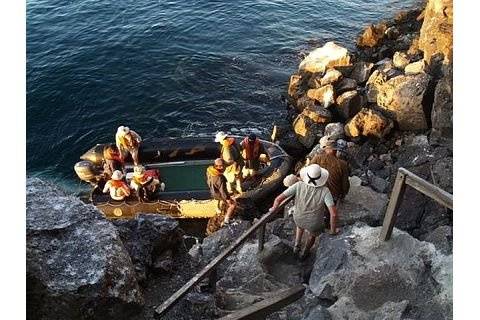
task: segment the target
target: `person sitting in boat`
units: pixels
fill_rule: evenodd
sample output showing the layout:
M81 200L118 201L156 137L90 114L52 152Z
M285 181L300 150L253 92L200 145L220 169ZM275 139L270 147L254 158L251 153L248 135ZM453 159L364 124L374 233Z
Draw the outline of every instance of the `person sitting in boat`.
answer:
M158 187L162 192L165 187L164 182L160 183L159 176L157 170L150 170L146 171L144 166L140 165L134 166L134 172L132 180L130 185L132 189L136 191L140 201L147 200L151 199L153 194L157 191Z
M241 142L242 152L242 156L244 160L244 166L242 170L243 174L243 178L252 177L258 174L258 171L260 167L260 159L262 154L265 160L268 161L268 155L263 145L254 133L252 133Z
M243 163L240 152L240 149L234 137L230 137L225 133L221 131L215 135L215 141L221 144L221 149L220 158L224 159L225 165L225 169L224 174L227 180L227 187L229 192L232 193L236 192L238 193L242 193L241 182L241 168Z
M139 165L138 151L142 140L139 134L125 126L120 126L117 130L116 137L115 135L116 141L116 145L120 152L120 155L123 161L130 152L134 163L134 165Z
M109 192L112 199L120 201L124 200L124 199L130 195L130 190L128 186L124 180L123 182L123 175L121 171L117 170L115 170L112 175L111 179L105 184L103 191L103 193L105 193Z
M224 202L227 206L226 212L223 224L229 224L234 212L237 205L236 200L229 195L227 188L227 182L226 178L223 174L225 170L225 161L221 158L217 158L214 162L213 166L209 166L206 173L207 179L207 183L211 194L214 199L220 202Z
M106 178L107 179L111 179L110 178L115 170L118 170L123 171L123 160L120 154L119 150L115 144L111 144L107 146L106 146L103 151L104 165L104 171Z

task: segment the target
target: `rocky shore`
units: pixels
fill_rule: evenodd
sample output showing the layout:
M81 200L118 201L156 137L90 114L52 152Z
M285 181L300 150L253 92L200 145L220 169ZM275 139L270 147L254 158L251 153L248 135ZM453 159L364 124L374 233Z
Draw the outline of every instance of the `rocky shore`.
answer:
M314 49L300 62L298 71L291 76L286 94L290 125L278 127L277 141L297 160L297 171L318 149L319 139L326 135L345 142L345 155L351 167L350 192L339 208L341 232L338 236L321 235L314 253L303 263L295 259L291 250L295 226L287 213L267 225L265 250L257 254L257 240L252 238L221 264L217 271L195 288L166 315L163 319L215 319L275 295L280 291L302 283L308 287L303 298L271 315L267 319L452 319L452 211L407 187L391 241L383 243L377 239L397 169L404 167L448 192L453 192L452 101L452 0L430 0L421 8L399 13L393 19L369 26L358 36L356 49L353 53L331 41ZM96 208L62 192L52 185L31 177L27 181L27 319L154 319L154 308L164 301L249 227L253 221L238 221L213 233L191 248L185 246L187 237L174 219L162 216L141 214L130 220L107 220Z

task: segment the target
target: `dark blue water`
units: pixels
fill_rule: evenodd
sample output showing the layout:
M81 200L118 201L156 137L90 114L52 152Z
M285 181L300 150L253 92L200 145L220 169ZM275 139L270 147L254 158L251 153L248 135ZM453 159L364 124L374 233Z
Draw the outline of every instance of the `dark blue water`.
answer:
M73 166L81 154L96 143L112 141L117 127L127 125L139 132L143 138L154 137L196 135L212 135L218 129L238 133L254 130L267 136L274 121L278 121L286 115L280 96L285 93L290 74L296 70L302 53L331 40L353 49L353 39L366 24L392 16L397 10L410 7L419 0L381 0L377 1L357 0L307 0L303 1L257 0L214 1L210 0L155 1L151 0L27 0L27 173L53 180L69 190L76 190L80 184L73 171Z

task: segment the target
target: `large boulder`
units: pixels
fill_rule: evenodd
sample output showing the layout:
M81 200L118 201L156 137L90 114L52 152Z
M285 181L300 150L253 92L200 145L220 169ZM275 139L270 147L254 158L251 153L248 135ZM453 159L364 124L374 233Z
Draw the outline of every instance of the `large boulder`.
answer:
M445 76L440 79L435 89L434 99L431 116L432 124L432 134L438 136L451 139L453 136L453 77L451 65L450 68L446 68Z
M301 144L308 149L312 147L319 138L319 137L323 135L323 130L324 126L323 124L319 124L313 121L310 117L303 114L299 114L293 123L293 127L296 137Z
M425 116L423 103L431 78L429 75L422 73L422 74L399 76L393 78L387 81L378 87L377 102L378 106L389 112L398 123L399 129L404 130L422 130L427 129L427 121Z
M381 227L372 228L358 223L352 227L343 229L339 236L334 237L324 234L320 236L315 262L309 281L309 288L318 301L311 309L317 308L320 303L331 302L327 310L332 319L449 319L453 319L452 286L453 282L452 263L452 255L446 256L436 250L432 244L419 241L402 231L394 229L391 240L386 242L379 240ZM304 314L311 314L308 309Z
M174 219L167 216L151 214L137 214L134 219L117 219L113 220L113 224L117 227L118 232L128 252L135 267L138 281L145 281L149 272L157 265L161 262L165 265L165 261L159 261L167 251L176 251L183 246L183 232L179 227L179 223Z
M351 118L357 114L363 106L361 105L362 101L360 96L356 90L351 90L353 91L348 91L343 93L337 97L335 110L340 114L340 116L346 120Z
M36 178L28 178L26 187L27 195L26 223L27 306L28 317L34 319L128 319L144 305L144 299L136 279L133 264L115 228L94 206L85 204L78 199L67 195L53 186Z
M325 128L324 132L324 136L327 136L334 140L343 139L344 137L344 126L341 122L337 122L335 123L329 123Z
M351 182L350 189L346 196L340 203L338 207L339 221L341 226L351 225L359 221L364 222L372 226L377 226L381 225L388 200L387 195L376 192L370 188L365 186L357 185Z
M358 47L374 47L380 44L385 36L385 32L387 29L387 25L384 23L380 23L376 25L371 25L367 26L361 35L357 39L356 43Z
M313 106L309 106L303 109L302 114L306 116L316 123L327 123L331 121L332 115L330 111L328 109L317 103L316 102Z
M429 0L426 7L425 12L424 21L420 31L419 47L424 53L424 58L429 64L433 55L440 54L444 56L444 63L447 64L453 62L453 0Z
M306 71L314 73L319 72L325 72L327 68L331 67L342 66L347 66L351 65L351 57L347 49L338 45L333 42L328 42L322 47L314 50L300 63L299 68L300 71Z
M345 126L345 132L348 137L357 137L361 136L382 138L390 132L393 127L392 121L384 116L379 112L372 109L364 108L354 116Z
M327 85L316 89L311 89L307 91L307 97L316 101L321 104L324 108L327 108L334 103L335 99L335 94L333 86L330 84Z

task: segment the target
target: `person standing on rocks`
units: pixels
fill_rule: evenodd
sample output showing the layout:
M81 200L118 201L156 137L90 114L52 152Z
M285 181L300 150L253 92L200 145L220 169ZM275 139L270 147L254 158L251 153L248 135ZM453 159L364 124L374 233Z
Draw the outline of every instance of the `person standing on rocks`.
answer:
M224 159L225 167L224 175L227 180L227 187L229 192L231 193L235 192L242 193L241 180L242 163L243 163L239 147L234 137L230 137L225 133L221 131L216 134L214 141L221 144L221 149L220 158Z
M321 140L321 149L325 152L318 153L311 159L310 164L317 164L329 172L329 177L327 183L327 185L333 197L336 204L338 205L338 201L345 198L348 193L350 187L349 178L349 167L347 162L337 157L337 145L335 141L330 139Z
M295 255L300 252L301 242L304 231L307 230L308 236L304 247L299 256L301 260L305 259L314 243L317 237L325 228L324 218L327 207L330 214L330 234L335 234L338 232L336 225L337 210L331 193L326 185L329 175L328 171L316 164L312 164L300 170L300 177L301 181L296 182L275 199L270 211L274 210L288 197L293 196L295 200L293 218L296 225L297 226L293 251Z
M115 138L117 147L120 152L121 159L124 160L129 153L131 154L133 161L135 166L139 165L138 150L139 152L140 143L142 140L139 134L125 126L120 126L117 131Z
M225 167L225 162L222 158L218 158L214 160L214 165L208 167L206 173L207 178L207 182L211 194L214 199L219 201L219 203L226 203L227 208L223 224L229 224L232 217L236 208L236 200L229 195L227 188L227 181L224 175Z

